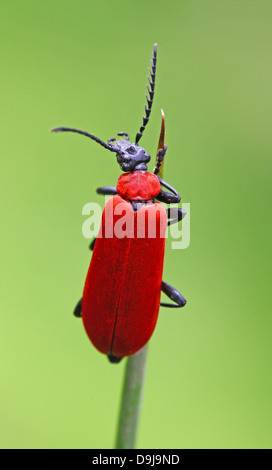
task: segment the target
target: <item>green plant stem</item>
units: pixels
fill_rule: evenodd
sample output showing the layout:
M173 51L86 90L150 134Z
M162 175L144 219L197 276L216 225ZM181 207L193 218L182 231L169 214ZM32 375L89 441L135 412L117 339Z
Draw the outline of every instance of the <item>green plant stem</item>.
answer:
M141 402L144 378L146 359L147 345L138 352L127 359L121 405L120 412L119 423L116 442L116 449L133 449L135 445Z

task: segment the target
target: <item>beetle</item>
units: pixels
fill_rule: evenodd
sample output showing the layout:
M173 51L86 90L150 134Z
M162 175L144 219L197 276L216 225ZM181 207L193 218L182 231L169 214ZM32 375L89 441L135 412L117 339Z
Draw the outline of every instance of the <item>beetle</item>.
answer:
M154 97L157 55L157 44L154 44L150 72L146 107L142 125L136 135L135 142L131 142L126 131L116 134L123 139L110 138L105 142L91 133L68 127L59 127L52 129L52 132L72 132L81 134L95 141L106 149L116 154L118 164L123 172L119 178L116 187L110 186L101 187L97 189L98 194L113 196L107 202L104 209L99 233L89 247L93 252L82 296L74 311L75 316L82 318L87 335L95 347L107 356L110 362L118 363L123 357L133 355L147 343L154 331L160 306L169 307L183 307L186 303L185 298L173 287L162 280L163 265L165 248L165 232L168 225L179 222L185 215L185 211L180 208L164 208L160 202L168 204L180 202L180 196L176 190L162 179L159 175L167 148L164 144L165 125L163 111L160 139L153 173L147 172L147 165L151 157L139 143L149 119ZM160 302L162 291L173 301L170 303ZM153 228L153 236L149 237L147 219ZM126 231L116 231L117 225L126 227ZM122 223L124 212L126 221Z

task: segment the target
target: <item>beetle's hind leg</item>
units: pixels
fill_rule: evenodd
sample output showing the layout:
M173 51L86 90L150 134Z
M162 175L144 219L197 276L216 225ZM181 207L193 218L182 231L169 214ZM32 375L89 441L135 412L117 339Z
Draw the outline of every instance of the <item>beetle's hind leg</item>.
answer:
M181 199L179 194L176 189L171 186L171 185L167 183L158 176L159 181L161 186L162 186L169 190L170 192L162 190L160 192L156 197L156 199L167 204L175 203L179 203Z
M122 358L119 358L115 356L110 353L107 357L108 357L109 361L112 363L118 363L124 358L120 357Z
M160 305L165 307L178 308L185 306L186 302L186 299L173 287L164 281L162 281L161 289L169 298L175 303L167 303L161 302Z
M95 237L90 244L89 247L90 250L93 251L96 240L96 237Z
M82 299L80 299L75 308L73 314L75 315L73 316L80 317L81 317L81 307Z

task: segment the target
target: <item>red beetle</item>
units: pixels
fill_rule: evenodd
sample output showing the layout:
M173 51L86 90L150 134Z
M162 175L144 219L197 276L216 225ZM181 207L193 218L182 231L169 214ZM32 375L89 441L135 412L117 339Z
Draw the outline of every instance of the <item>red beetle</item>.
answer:
M111 362L117 363L125 356L130 356L142 348L149 340L154 330L157 320L160 305L168 307L183 307L186 303L184 297L174 288L162 280L163 265L165 246L165 232L168 225L175 223L182 219L186 213L180 208L165 209L157 200L169 204L181 201L178 192L158 176L167 148L164 144L164 115L162 115L162 126L155 168L153 173L146 172L150 157L143 148L139 146L139 141L149 119L154 96L157 48L155 43L151 65L147 101L143 123L135 139L135 143L130 143L128 133L120 132L118 136L125 136L125 140L108 139L108 144L89 133L77 129L62 127L52 129L53 132L71 131L87 136L112 152L116 153L117 161L124 172L119 178L116 187L106 187L98 188L97 193L105 195L114 195L108 201L104 209L99 234L90 247L93 253L85 284L82 298L78 303L73 314L82 317L84 326L90 340L99 351L107 355ZM161 290L171 299L173 303L160 303ZM161 187L168 189L164 192Z

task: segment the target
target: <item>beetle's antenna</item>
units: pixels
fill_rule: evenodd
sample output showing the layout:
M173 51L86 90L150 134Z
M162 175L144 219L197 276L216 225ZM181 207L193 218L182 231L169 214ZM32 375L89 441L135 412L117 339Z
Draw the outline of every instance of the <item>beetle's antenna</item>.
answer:
M57 127L59 128L55 128L51 129L51 132L73 132L81 134L86 136L90 138L95 141L101 145L105 148L111 151L116 152L116 148L110 144L107 144L97 137L87 132L72 128L64 127Z
M157 45L155 42L153 50L153 54L151 62L151 68L149 68L151 78L151 80L149 76L147 77L149 82L150 88L147 84L147 88L149 95L149 99L147 95L146 94L147 103L147 107L145 104L145 116L143 116L143 124L140 129L138 133L136 135L135 142L137 145L142 136L142 134L149 120L149 118L153 102L154 97L155 79L156 70L157 54Z

